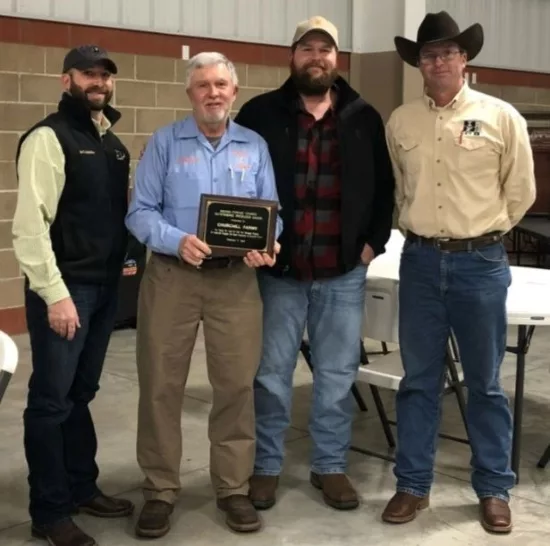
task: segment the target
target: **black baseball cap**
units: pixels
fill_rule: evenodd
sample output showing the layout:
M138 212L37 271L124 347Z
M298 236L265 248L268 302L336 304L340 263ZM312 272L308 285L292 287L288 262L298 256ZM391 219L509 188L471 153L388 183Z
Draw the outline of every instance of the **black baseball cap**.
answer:
M65 57L63 65L63 73L67 72L71 69L84 70L92 68L98 65L104 66L110 73L115 74L117 73L117 66L109 56L106 50L96 45L83 45L69 51Z

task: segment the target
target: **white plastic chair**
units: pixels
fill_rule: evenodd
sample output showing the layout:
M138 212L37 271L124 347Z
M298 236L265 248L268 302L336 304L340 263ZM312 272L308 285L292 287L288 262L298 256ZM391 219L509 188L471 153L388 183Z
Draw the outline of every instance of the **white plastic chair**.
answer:
M1 402L6 391L11 378L15 372L18 364L19 356L18 348L12 338L4 332L0 331L0 402Z

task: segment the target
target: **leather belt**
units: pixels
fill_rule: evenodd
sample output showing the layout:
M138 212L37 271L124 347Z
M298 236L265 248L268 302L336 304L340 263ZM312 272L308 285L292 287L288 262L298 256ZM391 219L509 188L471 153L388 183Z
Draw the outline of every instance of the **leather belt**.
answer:
M232 257L213 257L205 259L202 263L198 268L204 270L219 269L223 269L231 267L236 264L243 261Z
M467 251L475 250L494 243L501 242L503 237L502 233L498 232L492 232L477 237L460 239L446 238L429 238L417 235L411 232L407 232L406 240L427 246L432 246L442 251L450 252Z
M164 259L167 259L176 263L182 266L203 270L225 269L231 267L236 264L242 262L242 259L231 257L214 257L205 259L199 267L194 266L174 256L167 255L160 253L154 252L154 254Z

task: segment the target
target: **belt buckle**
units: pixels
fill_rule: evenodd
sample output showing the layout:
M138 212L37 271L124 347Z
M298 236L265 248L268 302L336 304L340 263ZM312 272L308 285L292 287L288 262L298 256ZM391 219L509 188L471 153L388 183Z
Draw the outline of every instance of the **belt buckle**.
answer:
M436 238L435 243L436 241L436 249L437 247L440 251L441 249L441 243L445 243L450 241L452 239L448 237L444 237L442 238Z

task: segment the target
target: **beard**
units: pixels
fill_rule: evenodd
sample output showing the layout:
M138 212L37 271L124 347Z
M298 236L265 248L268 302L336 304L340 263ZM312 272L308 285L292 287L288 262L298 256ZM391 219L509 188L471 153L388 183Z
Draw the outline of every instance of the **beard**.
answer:
M203 117L204 123L210 125L216 125L221 123L227 121L229 114L228 110L223 109L217 112L209 113L205 113Z
M338 72L336 68L329 69L322 63L313 61L299 69L291 62L291 77L299 93L308 96L321 96L326 94L330 89L338 77ZM322 71L321 75L317 76L313 76L307 71L312 67L319 67Z
M77 85L71 77L71 82L69 92L74 98L80 100L86 107L92 111L101 111L109 104L112 98L113 92L102 88L98 86L91 86L85 89ZM89 93L95 93L104 93L103 98L91 100L88 96Z

